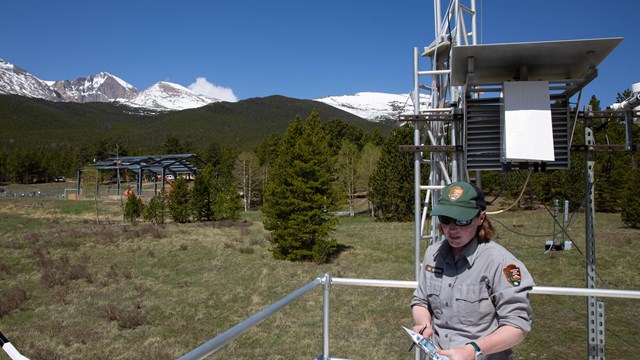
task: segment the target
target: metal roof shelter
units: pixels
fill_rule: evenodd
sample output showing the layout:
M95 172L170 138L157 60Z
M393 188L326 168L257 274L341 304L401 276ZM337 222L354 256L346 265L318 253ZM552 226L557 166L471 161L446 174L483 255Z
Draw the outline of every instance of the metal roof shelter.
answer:
M570 123L570 99L597 76L597 67L623 38L598 39L478 45L454 46L451 52L451 86L462 87L465 121L464 135L465 155L462 163L466 162L467 170L498 170L514 166L526 168L531 165L549 169L569 169ZM532 110L531 103L536 97L545 102L550 129L549 138L551 157L546 159L510 159L506 153L511 145L507 142L509 127L508 95L519 87L522 98L511 102L516 108L511 113L530 111L530 116L514 120L530 124L524 131L529 135L530 143L522 145L531 149L542 146L544 134L536 131L541 125L537 120L541 116L540 111ZM538 91L534 90L536 85L543 86ZM489 133L502 135L490 137ZM518 137L517 142L522 143L522 137Z
M563 83L575 84L568 95L572 96L580 85L584 86L595 77L595 69L622 40L622 38L607 38L605 39L594 39L492 44L456 46L452 49L451 68L451 86L458 86L470 84L494 83L514 80L523 65L527 67L529 79L553 81ZM467 66L472 59L473 65Z
M89 165L92 168L101 173L111 171L116 171L117 193L120 194L120 188L122 172L128 175L130 173L134 175L137 183L136 190L137 194L142 194L142 184L145 174L151 175L154 180L154 193L158 191L156 179L161 178L162 189L164 188L166 180L166 176L170 174L175 176L187 174L194 175L207 163L195 154L168 154L166 155L154 155L132 156L114 157L99 161ZM83 168L77 169L77 192L80 193L81 175ZM96 187L96 194L99 191L97 182Z

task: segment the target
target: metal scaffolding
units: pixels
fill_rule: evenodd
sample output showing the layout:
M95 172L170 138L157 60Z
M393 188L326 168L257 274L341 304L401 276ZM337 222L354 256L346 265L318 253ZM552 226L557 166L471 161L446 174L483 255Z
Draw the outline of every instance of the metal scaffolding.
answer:
M437 204L441 188L454 181L472 181L481 187L481 172L516 169L542 170L549 169L566 169L570 167L571 123L578 115L570 106L570 99L598 76L597 67L623 39L619 38L478 45L476 0L450 0L445 8L442 0L434 0L435 39L420 53L418 48L414 48L413 91L413 114L400 116L400 121L414 124L414 144L401 146L399 151L414 152L415 279L419 278L421 258L425 247L441 238L437 218L429 218L429 209ZM587 288L595 288L595 241L593 225L593 163L585 162L585 196L587 200ZM604 358L604 307L591 296L588 302L589 322L589 359ZM534 132L531 141L545 142L546 154L514 155L513 147L523 147L537 151L538 144L526 146L507 142L513 137L512 126L528 126ZM513 122L514 110L530 111L530 117ZM428 59L428 70L421 70L420 57ZM547 133L537 133L544 125L548 129ZM515 142L527 140L520 136ZM539 126L540 117L546 122ZM425 77L427 85L420 83Z

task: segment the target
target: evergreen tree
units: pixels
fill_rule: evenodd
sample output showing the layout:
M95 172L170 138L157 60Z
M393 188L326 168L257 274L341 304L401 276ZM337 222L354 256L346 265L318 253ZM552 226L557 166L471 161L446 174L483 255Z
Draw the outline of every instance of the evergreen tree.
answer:
M256 150L256 154L258 157L261 166L268 166L268 167L276 161L278 155L278 151L279 145L282 139L280 135L276 133L272 133L268 138L264 140Z
M237 189L231 180L225 176L216 176L211 184L212 196L212 211L214 216L214 220L235 220L239 219L242 205Z
M281 137L278 133L274 133L267 138L256 150L256 154L259 160L259 164L262 170L260 178L261 178L261 185L259 186L262 190L264 192L267 186L267 183L270 181L269 174L270 173L272 164L276 161L278 155L278 151L279 145L281 141ZM262 199L264 205L264 194L263 195Z
M385 142L380 158L369 182L369 198L373 205L377 218L384 221L409 221L413 219L413 210L414 198L413 194L414 184L413 153L399 153L399 146L413 144L413 127L408 124L401 127L394 129Z
M7 165L6 167L7 160L7 156L5 152L0 150L0 182L4 182L7 181Z
M144 208L143 214L143 218L147 221L157 224L164 224L166 218L168 214L168 196L166 191L163 187L160 192L151 198L148 204Z
M280 144L277 158L271 169L270 176L271 180L267 187L265 195L265 204L263 208L265 228L272 231L272 251L275 259L302 260L313 260L317 262L327 262L337 251L337 242L330 238L338 219L330 213L337 206L338 196L333 185L333 171L328 136L322 129L318 113L314 110L304 123L299 116L291 122Z
M362 140L364 135L363 131L359 128L340 119L333 119L322 125L322 128L329 137L329 146L334 154L337 154L341 147L343 140L347 140L358 147L358 151L363 147Z
M204 151L202 158L206 163L211 164L215 168L219 166L223 160L222 149L218 142L213 142L207 146L207 147Z
M633 95L632 91L630 89L626 89L621 93L617 93L616 96L615 102L620 103L627 99Z
M177 138L173 137L168 137L165 141L162 148L162 152L165 154L182 154L186 152L184 147Z
M379 128L375 128L370 132L365 134L362 141L365 145L368 143L370 143L379 147L380 147L384 146L385 138Z
M212 184L214 180L214 172L212 164L207 164L204 170L198 173L196 176L193 187L191 191L190 202L190 206L194 216L197 221L211 221L213 218L213 193Z
M640 228L640 198L637 194L640 187L640 169L637 168L631 171L630 178L626 186L622 200L622 208L621 219L625 225L634 228Z
M193 215L197 221L202 221L235 220L239 218L241 203L237 190L231 181L228 176L221 176L219 171L215 169L211 164L207 164L204 170L197 175L190 193L189 207Z
M7 160L7 164L6 166L8 181L16 183L27 184L45 180L45 173L41 157L35 150L23 150L11 153Z
M136 219L140 218L144 210L144 205L142 201L139 197L134 194L130 194L132 195L127 196L127 201L125 205L125 219L132 223L134 223Z
M175 222L185 223L191 220L191 210L189 204L190 193L187 182L184 178L179 177L175 182L175 183L169 197L169 211L170 215Z

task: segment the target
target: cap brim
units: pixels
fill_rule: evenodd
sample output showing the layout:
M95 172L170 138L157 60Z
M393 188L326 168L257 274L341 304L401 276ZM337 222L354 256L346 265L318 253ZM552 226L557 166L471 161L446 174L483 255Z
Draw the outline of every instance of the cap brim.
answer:
M469 220L473 218L478 214L480 210L475 208L470 208L452 205L444 204L439 204L432 210L431 215L435 216L442 215L450 217L459 220Z

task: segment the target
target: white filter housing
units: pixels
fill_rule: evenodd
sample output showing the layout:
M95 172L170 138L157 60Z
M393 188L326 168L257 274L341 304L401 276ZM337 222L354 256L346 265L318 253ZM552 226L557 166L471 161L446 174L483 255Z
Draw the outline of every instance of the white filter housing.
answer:
M555 160L552 122L549 92L549 83L545 81L518 81L514 82L505 82L503 86L504 95L501 116L501 140L502 146L501 161L505 163L512 162L549 162Z

